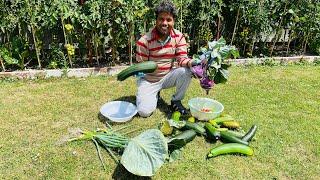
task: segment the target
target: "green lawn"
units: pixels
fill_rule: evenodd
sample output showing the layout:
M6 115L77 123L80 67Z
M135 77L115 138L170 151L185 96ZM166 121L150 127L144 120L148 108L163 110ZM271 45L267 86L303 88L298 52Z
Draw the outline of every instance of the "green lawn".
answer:
M251 157L228 155L206 160L206 155L213 144L209 144L202 137L198 137L185 147L182 160L164 164L153 178L158 179L303 179L319 179L320 165L320 70L319 66L279 66L275 67L232 67L230 81L224 85L218 85L210 92L209 97L216 99L224 104L226 112L241 121L243 129L248 130L252 124L258 124L256 139L251 144L255 151L255 155ZM78 127L92 130L105 125L99 116L99 109L105 102L120 99L124 99L134 102L136 87L134 77L120 83L113 77L91 77L79 79L54 79L10 82L6 81L0 82L0 135L0 179L35 179L112 179L128 179L128 174L109 157L105 150L103 154L108 169L103 170L97 155L94 145L90 142L77 142L62 146L57 143L63 136L68 134L68 129ZM164 104L170 102L170 97L174 89L161 92L165 102L150 118L135 117L129 124L145 129L157 127L159 121L166 118L168 110ZM195 79L194 79L183 102L186 104L188 99L198 96L206 96Z

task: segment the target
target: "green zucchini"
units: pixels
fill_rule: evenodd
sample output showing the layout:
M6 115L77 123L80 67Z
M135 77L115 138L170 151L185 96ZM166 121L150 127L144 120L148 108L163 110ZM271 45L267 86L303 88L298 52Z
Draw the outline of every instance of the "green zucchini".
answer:
M205 123L205 127L207 134L208 138L215 140L218 140L220 137L220 133L213 125L209 123Z
M226 140L232 143L238 143L246 145L250 145L249 144L247 141L243 141L243 140L237 137L232 135L232 134L227 131L221 131L220 134L222 139Z
M157 67L157 64L153 61L147 61L143 62L129 66L129 67L123 70L117 75L117 79L118 81L122 81L133 75L134 75L139 72L147 73L151 73L155 71Z
M201 135L205 135L206 130L201 126L200 125L196 123L192 123L188 121L186 121L186 123L184 127L186 129L191 129L195 131L197 133Z
M257 130L257 126L255 125L253 125L250 129L242 138L243 141L247 141L247 142L251 141L251 140L254 136Z
M253 149L250 147L246 145L235 143L226 143L228 144L223 144L219 146L215 147L214 148L210 150L209 154L207 156L208 158L213 157L215 157L219 155L226 154L234 153L238 153L250 156L254 155L253 154Z

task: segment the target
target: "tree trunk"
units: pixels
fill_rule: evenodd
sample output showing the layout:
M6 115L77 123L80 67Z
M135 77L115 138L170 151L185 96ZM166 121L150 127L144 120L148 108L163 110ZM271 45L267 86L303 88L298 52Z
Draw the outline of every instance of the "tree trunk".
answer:
M217 29L216 40L219 40L220 36L220 31L221 19L219 15L218 14L218 18Z
M288 41L286 53L287 57L289 55L290 45L292 36L292 32L289 32L289 36Z
M86 41L87 55L89 65L92 65L93 61L92 54L91 42L90 39L91 39L88 31L86 31Z
M94 48L96 59L97 65L99 66L100 65L99 60L99 55L97 41L96 42L97 38L97 34L96 31L93 31L92 36L93 38Z
M128 41L129 47L129 62L131 66L133 62L133 43L134 39L133 35L134 29L134 25L132 21L129 25L129 43Z
M3 60L0 56L0 61L3 71L6 71L3 61Z
M41 67L42 69L41 64L40 58L39 51L36 39L35 34L36 33L33 25L31 25L31 28L33 39L36 52L36 56L38 61L38 65L41 70Z
M280 22L278 28L277 27L275 38L271 48L270 57L272 57L273 52L275 45L278 40L278 36L279 30L282 28L281 25L282 27L283 17L280 17ZM284 9L283 13L284 11L284 14L287 10L287 7L288 1L286 1Z
M256 33L255 31L254 36L252 39L252 45L251 50L250 53L252 57L254 49L256 38Z
M238 22L240 11L240 7L239 7L237 12L236 21L235 23L233 32L231 41L231 45L232 45L234 40L237 28Z
M306 48L308 43L309 35L308 33L307 36L305 39L303 48L303 52L305 55L306 51Z
M63 32L65 43L65 45L68 44L67 36L66 35L64 25L64 20L62 16L61 17L61 21ZM70 66L71 68L73 66L71 57L67 51L67 54Z

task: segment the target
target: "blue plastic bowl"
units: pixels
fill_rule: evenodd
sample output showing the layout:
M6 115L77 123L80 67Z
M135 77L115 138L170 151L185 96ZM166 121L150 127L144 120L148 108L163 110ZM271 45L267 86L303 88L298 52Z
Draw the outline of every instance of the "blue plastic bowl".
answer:
M224 108L224 106L219 102L215 100L207 98L203 98L197 97L198 98L193 98L189 100L188 104L190 109L191 115L199 120L207 121L215 118L219 116L223 112ZM206 112L200 111L205 108L206 109L210 109L210 112Z

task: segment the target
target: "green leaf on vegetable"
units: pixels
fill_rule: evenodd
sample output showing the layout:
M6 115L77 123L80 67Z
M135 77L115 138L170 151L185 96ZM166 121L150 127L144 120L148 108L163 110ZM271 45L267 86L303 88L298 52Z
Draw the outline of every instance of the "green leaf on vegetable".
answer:
M171 153L169 157L169 162L174 162L176 160L180 159L182 156L182 152L183 148L179 148L181 149L176 149L173 151Z
M166 140L162 133L158 130L154 129L150 129L131 139L124 151L124 152L121 158L121 163L127 170L133 174L140 176L150 176L154 175L157 170L162 166L166 159L168 155L168 148Z
M219 69L218 70L218 71L215 77L214 76L214 80L215 84L224 83L228 80L229 74L228 70L227 69L223 69L221 68Z

